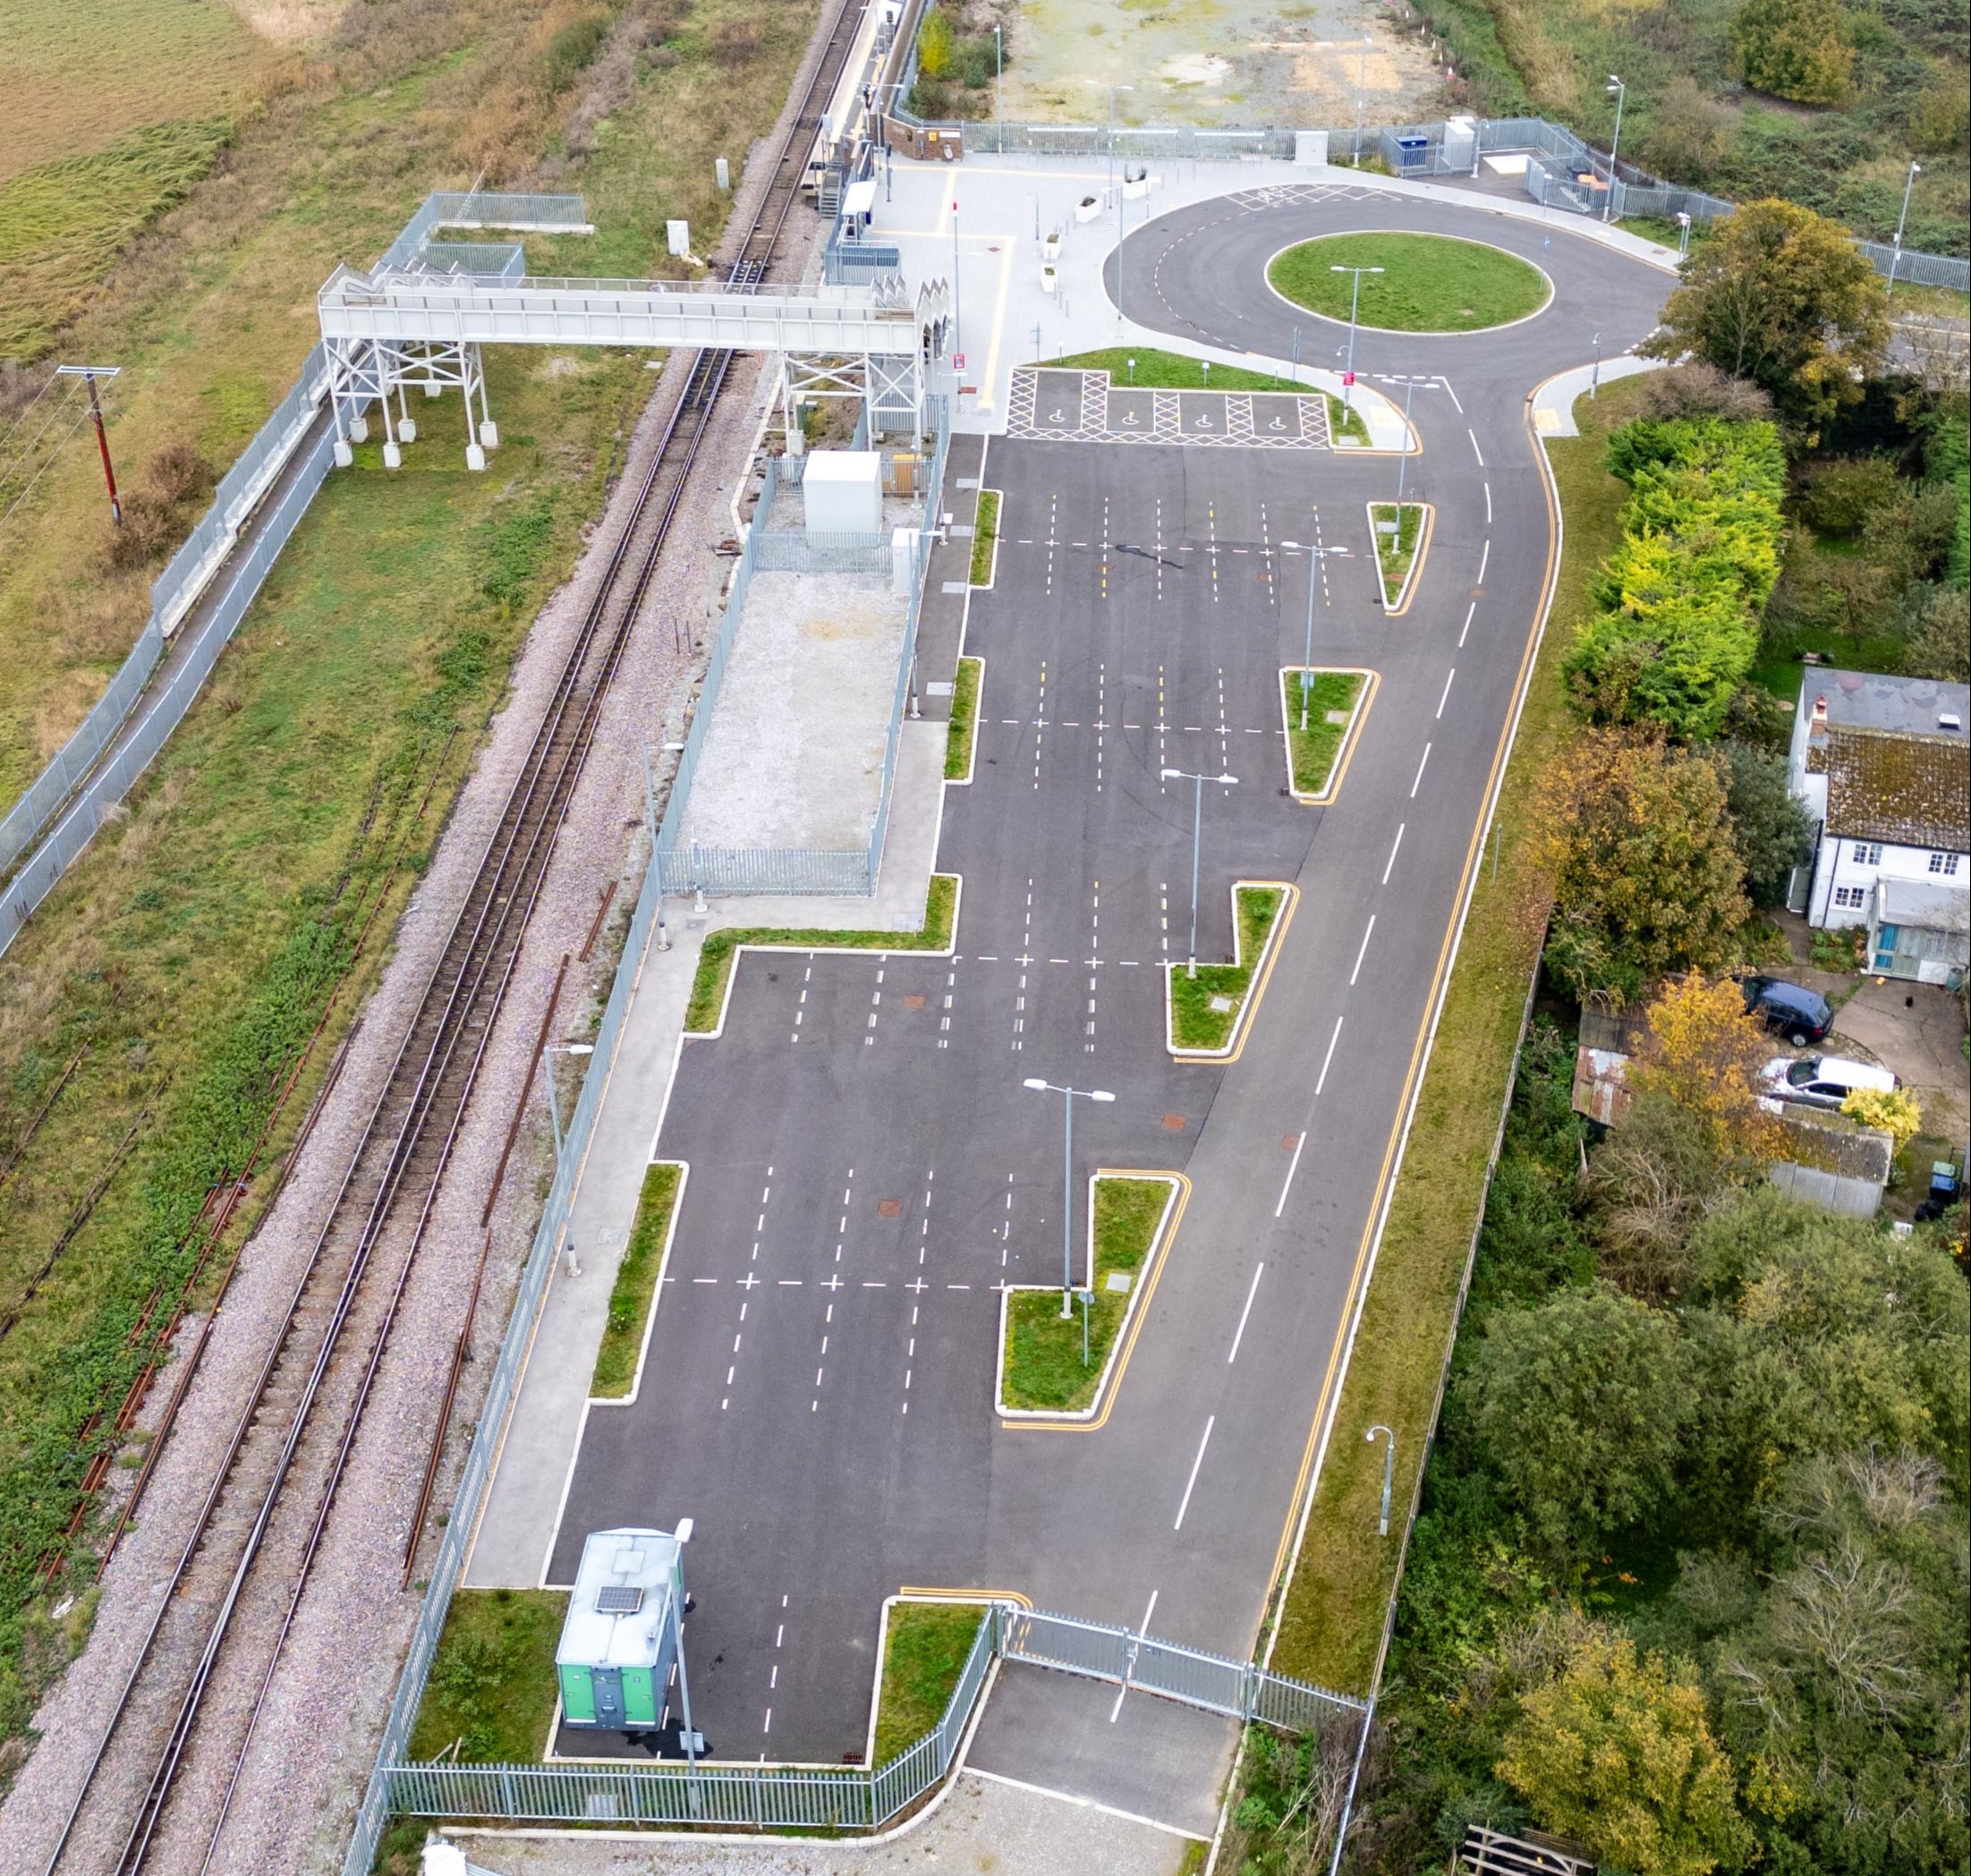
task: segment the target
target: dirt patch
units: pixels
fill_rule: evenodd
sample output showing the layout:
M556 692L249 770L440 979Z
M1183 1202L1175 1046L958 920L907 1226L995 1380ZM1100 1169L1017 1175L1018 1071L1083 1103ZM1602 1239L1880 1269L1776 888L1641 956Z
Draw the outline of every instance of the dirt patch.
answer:
M1108 115L1110 86L1133 88L1114 99L1118 123L1352 127L1359 92L1365 123L1408 121L1424 114L1443 77L1416 38L1397 37L1379 9L1340 0L1024 0L1009 26L1003 113L1013 121L1101 121Z

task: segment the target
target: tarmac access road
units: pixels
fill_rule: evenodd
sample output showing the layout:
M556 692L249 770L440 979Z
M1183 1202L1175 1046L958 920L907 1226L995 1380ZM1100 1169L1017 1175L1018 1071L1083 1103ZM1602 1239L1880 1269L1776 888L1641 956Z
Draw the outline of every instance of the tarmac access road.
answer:
M638 1401L590 1412L548 1574L567 1583L587 1531L691 1516L692 1710L719 1759L833 1761L863 1748L881 1599L905 1585L992 1588L1234 1657L1250 1653L1299 1507L1352 1297L1380 1205L1557 545L1524 400L1549 372L1633 344L1654 323L1665 276L1535 226L1484 223L1482 232L1548 267L1557 301L1523 326L1449 340L1360 336L1358 370L1417 370L1406 492L1435 505L1429 555L1408 610L1390 618L1377 605L1366 502L1396 494L1393 456L993 439L983 480L1004 492L996 587L973 595L965 649L987 660L975 782L947 793L939 866L964 879L956 957L749 954L739 967L724 1036L686 1047L654 1153L692 1167ZM992 1414L999 1284L1061 1280L1061 1102L1020 1086L1029 1075L1116 1091L1113 1106L1076 1105L1075 1188L1097 1167L1183 1170L1193 1193L1132 1356L1099 1431L1014 1429ZM975 1764L1208 1832L1231 1737L1224 1721L1025 1669L1002 1677L972 1752ZM1360 225L1355 203L1292 200L1245 210L1211 203L1151 223L1125 248L1139 318L1153 282L1173 328L1287 353L1293 318L1263 285L1264 257L1307 233ZM1172 1063L1164 1047L1162 970L1186 955L1194 795L1163 767L1236 776L1205 793L1198 955L1228 957L1234 879L1294 879L1302 897L1247 1042L1229 1066ZM1373 668L1381 684L1334 804L1309 809L1287 798L1277 674L1302 658L1313 578L1316 663ZM1474 216L1382 199L1377 219L1470 233Z

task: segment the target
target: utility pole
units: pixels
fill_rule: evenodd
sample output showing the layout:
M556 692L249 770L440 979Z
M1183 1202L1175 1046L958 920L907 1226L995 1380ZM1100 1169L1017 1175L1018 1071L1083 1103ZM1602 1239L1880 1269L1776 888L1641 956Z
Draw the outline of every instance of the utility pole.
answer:
M1202 840L1202 790L1207 782L1225 786L1237 785L1238 778L1228 771L1214 777L1166 767L1160 772L1160 779L1191 779L1195 784L1190 928L1186 974L1188 979L1195 980L1199 887Z
M97 440L114 522L120 527L123 520L98 390L98 378L113 378L121 374L119 367L56 367L56 376L81 377L86 385L92 422Z
M1349 272L1353 277L1344 402L1345 413L1352 411L1352 394L1355 373L1354 357L1359 300L1360 279L1364 274L1381 275L1385 270L1382 267L1351 267L1331 264L1330 270L1337 273Z

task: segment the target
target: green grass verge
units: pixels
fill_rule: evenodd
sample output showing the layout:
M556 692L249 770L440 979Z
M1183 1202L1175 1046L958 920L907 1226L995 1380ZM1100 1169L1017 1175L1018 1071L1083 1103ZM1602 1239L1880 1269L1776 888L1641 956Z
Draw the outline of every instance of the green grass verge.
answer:
M598 1353L590 1392L597 1398L626 1397L633 1386L683 1167L673 1161L650 1165L644 1176L635 1220L613 1286L603 1338Z
M1332 394L1323 393L1326 402L1331 436L1365 444L1371 440L1366 423L1358 411Z
M1101 349L1038 362L1042 369L1103 369L1109 371L1115 387L1270 391L1307 394L1310 387L1287 378L1148 347Z
M993 550L996 539L1001 496L998 490L981 490L978 499L971 559L970 579L973 587L990 584L993 568Z
M1174 964L1167 972L1173 1045L1181 1049L1217 1049L1228 1044L1245 1000L1268 931L1284 903L1285 894L1278 889L1243 887L1236 889L1240 946L1238 963L1198 965L1194 978L1182 966ZM1214 997L1228 1001L1231 1006L1224 1011L1211 1007Z
M985 1607L977 1603L897 1601L888 1609L882 1676L876 1719L873 1763L879 1768L924 1736L938 1724L956 1688L978 1634Z
M917 931L886 931L734 928L714 932L705 940L685 1019L686 1032L706 1033L717 1023L728 980L741 946L767 945L802 949L839 948L892 952L941 951L950 946L957 895L956 876L933 874L930 882L925 925Z
M1396 605L1401 596L1417 550L1424 512L1423 505L1407 502L1401 505L1387 502L1369 504L1372 532L1386 605ZM1381 524L1395 519L1398 524L1396 532L1384 532Z
M1304 684L1304 673L1297 669L1282 673L1282 695L1287 726L1293 789L1301 794L1318 794L1327 787L1367 680L1358 672L1315 671L1311 683ZM1330 713L1339 713L1344 721L1330 721Z
M1332 272L1333 267L1381 267L1384 273L1361 276L1357 323L1372 328L1426 332L1469 331L1504 324L1532 314L1544 304L1550 292L1544 276L1531 264L1489 244L1432 234L1363 233L1331 236L1300 243L1279 254L1269 267L1269 283L1285 298L1320 315L1344 322L1349 319L1354 275Z
M1096 1179L1094 1190L1094 1292L1087 1309L1087 1359L1083 1361L1083 1305L1077 1296L1069 1320L1061 1319L1059 1290L1016 1290L1008 1294L1001 1397L1008 1407L1041 1411L1076 1412L1091 1404L1110 1347L1125 1319L1169 1197L1169 1182L1161 1178L1105 1176ZM1109 1290L1106 1279L1114 1272L1129 1272L1133 1281L1126 1293Z
M554 1657L569 1599L563 1591L495 1589L455 1592L412 1731L408 1755L417 1761L453 1753L462 1761L483 1763L539 1763L558 1694Z
M983 661L976 658L961 658L957 664L952 697L944 773L947 780L963 780L971 771L976 735Z
M1365 1429L1379 1422L1397 1429L1395 1516L1410 1500L1452 1327L1465 1261L1484 1201L1486 1170L1541 937L1543 885L1532 856L1531 794L1537 775L1572 727L1559 668L1580 621L1592 612L1588 581L1618 539L1618 514L1629 491L1601 466L1607 430L1624 421L1639 380L1628 380L1596 403L1576 404L1583 436L1546 443L1564 506L1567 541L1554 603L1512 754L1498 816L1499 862L1482 862L1389 1214L1304 1541L1281 1613L1274 1664L1280 1671L1339 1688L1364 1689L1373 1667L1401 1543L1376 1535L1384 1449L1365 1445Z

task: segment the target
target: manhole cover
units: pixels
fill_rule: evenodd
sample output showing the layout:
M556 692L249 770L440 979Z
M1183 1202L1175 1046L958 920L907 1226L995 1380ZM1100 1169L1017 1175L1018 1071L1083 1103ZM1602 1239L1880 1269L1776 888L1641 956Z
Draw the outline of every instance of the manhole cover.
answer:
M901 1201L894 1199L886 1199L879 1202L877 1209L879 1216L885 1218L895 1218L899 1217L902 1210Z
M907 1009L917 1010L924 1007L926 1000L924 996L913 993L906 995L903 999L904 1006Z
M1187 1123L1185 1116L1176 1113L1167 1113L1162 1119L1161 1125L1164 1130L1175 1132L1184 1130Z

